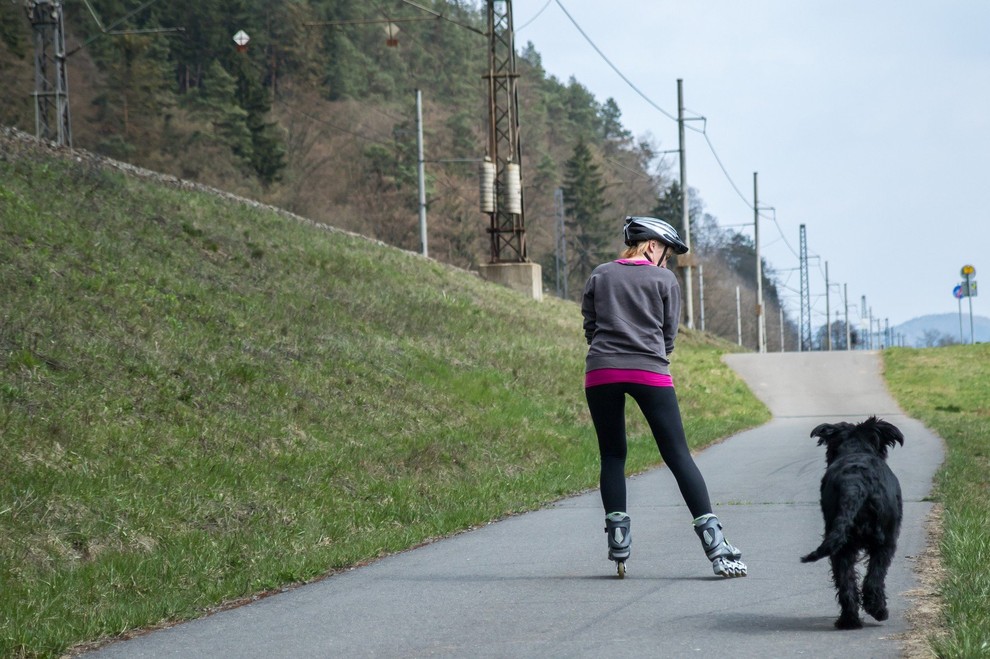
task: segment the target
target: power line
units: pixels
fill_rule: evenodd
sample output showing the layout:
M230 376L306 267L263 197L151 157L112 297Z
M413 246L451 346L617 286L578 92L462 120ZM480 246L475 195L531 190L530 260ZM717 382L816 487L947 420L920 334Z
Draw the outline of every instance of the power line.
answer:
M88 0L83 0L100 31L100 33L81 43L73 49L65 54L66 58L72 55L102 36L107 34L116 35L139 33L165 33L180 32L184 31L184 27L168 28L152 28L141 30L137 30L115 31L114 29L119 25L150 6L158 0L148 0L130 12L113 22L109 26L105 27L97 14Z
M464 28L483 36L488 36L485 32L473 26L456 21L433 10L422 6L410 0L399 0L402 2L418 9L434 15L439 19L446 21Z
M707 132L707 121L704 129L701 132L715 159L720 168L733 189L742 200L747 204L749 208L752 208L752 204L739 189L728 172L717 153Z
M604 157L603 160L621 169L623 169L634 174L639 178L653 182L654 178L640 170L634 169L612 158Z
M564 6L560 0L554 0L565 15L578 31L597 53L622 80L652 107L668 118L676 122L678 118L654 102L614 65L577 22ZM685 127L702 135L719 168L734 191L748 208L752 208L753 204L739 188L725 166L714 145L707 130L708 126L708 119L699 113L691 111L697 115L694 119L703 121L703 127L699 129L689 125ZM773 221L782 239L788 247L792 254L798 257L797 252L787 240L774 215ZM537 17L546 7L549 2L537 13ZM536 17L535 15L527 24L531 23Z
M675 122L678 120L676 116L665 110L654 102L647 96L618 69L598 47L576 21L562 4L560 0L555 0L557 4L578 31L606 63L638 94L650 105L667 117Z
M395 141L387 142L381 139L367 136L331 123L325 120L300 110L295 109L294 107L280 99L276 99L274 103L282 107L292 113L306 118L326 126L334 130L348 134L363 140L367 141L391 148L395 146Z
M614 65L565 8L560 0L554 0L573 25L592 47L613 70L624 81L651 106L673 121L677 122L678 118L658 105L643 92L624 74ZM704 122L704 127L700 130L687 124L687 128L703 135L717 163L733 189L748 206L752 208L752 204L739 189L726 169L712 143L707 131L707 118L701 114L694 118Z
M531 18L522 25L515 28L515 32L517 33L524 28L535 21L546 9L550 5L553 0L548 0L539 11Z

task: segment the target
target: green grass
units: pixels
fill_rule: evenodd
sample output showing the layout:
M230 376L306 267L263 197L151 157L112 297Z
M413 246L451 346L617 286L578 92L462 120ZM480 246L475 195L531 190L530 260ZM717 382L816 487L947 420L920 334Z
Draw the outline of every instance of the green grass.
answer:
M947 635L931 639L932 650L940 657L990 657L990 533L990 378L990 344L917 350L897 349L884 352L885 374L892 392L906 413L922 421L945 440L947 448L946 459L936 478L936 497L944 505L943 530L940 551L947 576L941 587Z
M582 393L584 346L579 309L555 298L536 302L462 271L346 234L322 229L271 211L26 150L0 156L0 656L58 656L72 646L147 626L194 617L224 602L305 581L593 487L597 479L597 449ZM767 420L767 411L718 358L731 346L685 330L675 355L675 373L689 437L696 448ZM656 448L640 422L632 425L630 471L658 464Z

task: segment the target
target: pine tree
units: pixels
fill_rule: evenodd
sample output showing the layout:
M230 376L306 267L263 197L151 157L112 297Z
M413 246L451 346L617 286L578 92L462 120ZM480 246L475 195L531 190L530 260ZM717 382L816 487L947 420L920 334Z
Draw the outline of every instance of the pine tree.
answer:
M599 113L601 124L601 135L604 141L605 147L609 152L613 152L624 146L628 146L632 141L632 135L630 131L624 128L621 122L621 112L614 98L609 97L602 106Z
M609 248L615 237L615 231L604 218L604 212L609 206L605 199L605 186L602 173L587 142L582 137L575 145L572 156L565 164L565 180L563 190L569 240L573 255L568 257L568 269L575 280L583 282L595 266L610 257Z
M248 113L238 104L236 96L236 81L223 67L218 61L214 60L209 65L193 104L194 113L209 122L214 130L214 138L247 163L250 163L253 152L251 133L247 124Z
M105 91L95 101L98 111L97 115L109 137L100 144L100 149L115 156L128 156L135 152L146 152L161 130L161 126L175 102L167 61L168 48L164 37L144 34L117 34L110 43L112 56L105 64L108 80Z
M682 197L679 183L675 181L664 192L663 196L658 199L657 203L652 210L652 215L665 221L672 225L678 231L679 235L683 235L682 218Z

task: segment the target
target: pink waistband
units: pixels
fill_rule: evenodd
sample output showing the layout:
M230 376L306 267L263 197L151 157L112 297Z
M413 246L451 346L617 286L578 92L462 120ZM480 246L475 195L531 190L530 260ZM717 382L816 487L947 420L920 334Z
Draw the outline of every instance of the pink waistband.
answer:
M585 383L586 388L600 385L618 383L629 383L663 387L673 387L672 376L643 370L623 369L597 369L586 372Z

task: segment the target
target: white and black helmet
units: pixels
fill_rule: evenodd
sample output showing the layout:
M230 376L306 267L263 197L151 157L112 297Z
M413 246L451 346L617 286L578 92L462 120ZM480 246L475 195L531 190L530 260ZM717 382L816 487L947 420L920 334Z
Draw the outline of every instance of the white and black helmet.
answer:
M672 248L676 254L685 254L689 248L679 237L674 227L665 221L657 218L636 216L627 216L625 220L623 231L625 244L630 246L645 240L655 239Z

